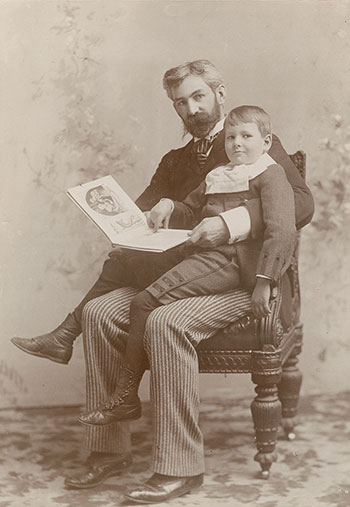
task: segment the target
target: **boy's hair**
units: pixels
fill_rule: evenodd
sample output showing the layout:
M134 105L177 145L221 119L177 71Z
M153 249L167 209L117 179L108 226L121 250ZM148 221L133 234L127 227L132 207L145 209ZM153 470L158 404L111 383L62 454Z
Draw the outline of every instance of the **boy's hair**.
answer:
M192 62L187 62L176 67L172 68L165 72L163 79L163 86L169 98L172 99L172 89L180 84L187 76L192 75L200 76L204 81L214 92L219 86L223 84L223 79L213 64L207 60L196 60Z
M271 121L269 115L261 108L257 106L243 105L236 108L232 109L225 119L224 126L225 127L229 125L232 126L236 125L239 123L255 123L257 126L262 136L264 137L272 132Z

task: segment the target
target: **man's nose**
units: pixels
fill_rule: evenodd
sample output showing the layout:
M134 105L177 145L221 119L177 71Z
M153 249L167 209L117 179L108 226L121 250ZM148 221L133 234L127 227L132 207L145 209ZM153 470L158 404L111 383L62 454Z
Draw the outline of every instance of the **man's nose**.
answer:
M198 105L196 101L190 99L187 104L187 111L189 115L193 115L198 112L199 108L198 109Z

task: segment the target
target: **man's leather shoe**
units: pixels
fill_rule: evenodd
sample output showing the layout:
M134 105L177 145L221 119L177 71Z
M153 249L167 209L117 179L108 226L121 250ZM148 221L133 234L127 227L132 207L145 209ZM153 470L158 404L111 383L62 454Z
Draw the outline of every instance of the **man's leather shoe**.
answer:
M136 503L145 504L150 504L164 502L174 498L179 497L201 486L203 482L203 474L190 477L175 477L163 475L156 473L142 485L125 495L125 498Z
M11 342L20 349L27 353L35 356L49 359L52 361L62 364L67 364L71 358L73 349L73 342L80 333L81 331L80 323L78 323L73 314L69 314L65 320L54 330L51 332L34 338L28 339L17 337L12 338Z
M69 489L86 489L95 487L105 482L109 478L120 474L129 468L132 463L132 459L130 455L126 456L119 456L119 459L114 458L97 461L88 467L87 471L79 476L65 479L65 486Z

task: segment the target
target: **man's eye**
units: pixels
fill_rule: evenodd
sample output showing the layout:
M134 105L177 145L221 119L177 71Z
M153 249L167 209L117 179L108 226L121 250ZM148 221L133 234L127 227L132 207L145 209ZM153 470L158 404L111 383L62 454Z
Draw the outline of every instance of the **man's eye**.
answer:
M196 100L201 100L204 96L204 94L197 94L195 97Z
M251 135L247 134L243 135L244 138L248 138L253 137Z

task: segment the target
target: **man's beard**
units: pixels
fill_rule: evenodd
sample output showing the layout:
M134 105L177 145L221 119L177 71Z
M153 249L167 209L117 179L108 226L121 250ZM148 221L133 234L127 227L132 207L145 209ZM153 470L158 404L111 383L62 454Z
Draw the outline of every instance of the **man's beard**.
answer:
M221 110L220 105L216 102L213 109L211 113L203 112L198 112L192 115L187 117L186 121L183 119L185 130L184 134L190 133L193 136L199 138L203 138L213 129L216 124L221 118Z

